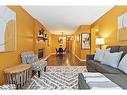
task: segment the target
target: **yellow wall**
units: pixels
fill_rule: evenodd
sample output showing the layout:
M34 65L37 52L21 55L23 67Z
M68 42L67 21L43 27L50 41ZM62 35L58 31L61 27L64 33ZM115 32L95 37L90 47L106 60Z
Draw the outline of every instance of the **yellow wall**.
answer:
M50 52L51 44L49 47L47 44L47 40L45 43L40 41L39 43L36 39L36 34L38 29L40 29L40 27L45 27L43 26L36 20L31 16L23 9L19 6L7 6L11 9L15 12L16 12L16 51L8 52L6 52L0 53L0 84L4 84L5 83L4 78L3 70L6 68L11 67L17 64L20 64L21 62L20 54L25 51L35 51L35 53L37 53L37 49L41 47L45 47L46 48L45 51L46 52L45 55L46 56L50 54ZM48 34L50 39L51 39L51 35L46 29L47 34Z
M89 53L94 53L95 51L96 46L95 42L96 38L96 29L99 29L99 34L100 36L105 38L105 45L103 45L103 48L107 47L105 46L114 45L127 45L127 41L118 41L117 35L118 29L118 24L117 26L118 22L118 16L122 15L123 13L127 12L127 6L116 6L114 7L108 12L100 18L94 23L91 25L91 29L87 29L91 31L91 50L89 51L85 50L81 50L81 43L77 43L76 41L76 37L75 36L79 34L81 34L82 31L79 26L78 30L74 33L73 37L74 35L73 39L74 39L73 43L73 47L76 47L74 48L73 49L73 53L74 53L79 57L82 59L84 59L85 55ZM84 25L83 27L85 27Z
M99 31L99 34L103 37L104 37L106 41L104 46L102 47L105 47L109 45L127 45L127 41L118 41L117 39L118 25L117 26L118 20L117 21L118 17L119 16L123 14L123 13L127 12L127 6L116 6L114 7L108 12L100 18L94 23L92 24L92 28L97 27L98 27Z
M90 33L90 25L81 25L73 35L73 41L72 52L77 55L80 59L85 60L86 56L86 54L90 54L90 51L92 50L87 50L81 49L81 34L84 33ZM76 36L77 36L80 35L80 42L79 44L76 40Z
M60 48L59 47L61 44L64 49L66 48L66 39L64 39L63 43L59 43L58 40L59 37L62 37L62 35L54 35L53 33L51 37L52 41L52 53L55 53L56 52L56 48ZM67 36L63 35L64 38L67 38L65 37Z
M33 40L34 20L31 16L24 11L21 7L17 6L9 6L9 8L16 12L16 35L17 33L16 38L17 39L16 42L17 42L16 45L16 51L8 52L0 53L0 84L3 84L4 82L3 71L4 69L15 65L21 63L20 56L20 54L22 51L33 50Z
M11 20L7 22L9 23L6 24L5 35L5 42L9 42L10 43L6 43L5 46L5 51L14 51L15 49L15 35L14 31L15 31L14 27L15 23L16 25L15 20ZM9 34L9 38L8 36ZM10 39L10 37L11 37L11 38Z
M51 40L51 33L49 32L48 31L43 25L36 20L35 20L34 24L35 22L34 32L35 30L34 35L34 50L37 55L38 53L38 49L43 48L44 48L44 57L48 56L51 52L51 47L52 49L51 45L52 47ZM50 44L48 47L48 40L45 41L41 40L39 41L37 38L39 28L40 30L42 27L45 31L43 32L46 33L48 38L49 38L50 42Z
M58 37L59 39L60 35L55 35L48 32L43 25L42 25L36 20L28 14L25 10L18 6L7 6L11 9L16 12L17 16L16 17L16 51L0 53L0 84L3 84L4 82L3 71L4 69L21 63L20 54L24 51L34 51L37 55L39 47L40 48L45 48L45 56L47 56L51 53L56 53L55 48L58 48L60 44L58 42ZM78 56L81 59L85 60L85 58L86 54L93 53L94 53L96 45L95 44L95 39L96 29L99 29L100 33L100 35L106 39L106 45L127 45L127 41L117 41L117 30L118 32L117 25L117 17L125 12L127 12L127 6L116 6L100 18L94 23L91 26L87 25L81 25L73 35L72 50L72 52ZM91 50L82 50L81 47L81 39L79 44L76 41L76 35L78 35L85 32L91 32ZM37 32L40 28L44 28L50 39L50 46L46 45L48 41L38 41L37 38ZM66 46L66 41L65 39L63 44L62 44L65 49Z

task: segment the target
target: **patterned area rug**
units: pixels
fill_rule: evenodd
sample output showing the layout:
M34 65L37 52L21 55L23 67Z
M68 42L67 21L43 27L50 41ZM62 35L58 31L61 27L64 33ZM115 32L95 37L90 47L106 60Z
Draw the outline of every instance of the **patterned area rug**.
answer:
M33 90L37 89L41 90L39 89L46 90L52 90L56 89L60 90L69 89L69 90L74 89L78 89L78 73L85 72L87 71L85 66L48 66L47 68L47 72L41 73L41 77L39 79L36 74L32 79L30 85L26 88L29 89L33 89Z

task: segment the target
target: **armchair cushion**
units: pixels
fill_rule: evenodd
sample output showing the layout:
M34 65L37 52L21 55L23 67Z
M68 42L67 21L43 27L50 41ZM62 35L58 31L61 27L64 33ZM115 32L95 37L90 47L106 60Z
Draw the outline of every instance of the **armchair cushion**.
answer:
M33 63L32 62L32 66L33 70L38 71L43 70L44 67L47 66L47 61L43 61L39 60L40 61L37 61Z
M21 53L22 63L26 64L27 63L27 59L32 56L34 56L34 53L31 51L27 51L29 52L25 52Z
M45 59L40 59L40 61L45 62Z
M39 61L38 57L36 55L28 57L27 57L26 61L27 60L26 62L29 64L31 64L37 61Z
M32 69L36 71L39 71L43 69L43 64L41 64L41 61L35 61L37 62L32 63Z

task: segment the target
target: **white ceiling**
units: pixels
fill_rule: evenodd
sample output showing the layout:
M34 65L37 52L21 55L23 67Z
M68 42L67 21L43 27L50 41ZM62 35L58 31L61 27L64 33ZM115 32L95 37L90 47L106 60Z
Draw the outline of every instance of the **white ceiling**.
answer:
M61 32L64 32L64 34L71 34L76 31L77 28L81 25L90 25L112 8L114 6L22 6L28 13L44 25L51 33L56 34L61 34Z

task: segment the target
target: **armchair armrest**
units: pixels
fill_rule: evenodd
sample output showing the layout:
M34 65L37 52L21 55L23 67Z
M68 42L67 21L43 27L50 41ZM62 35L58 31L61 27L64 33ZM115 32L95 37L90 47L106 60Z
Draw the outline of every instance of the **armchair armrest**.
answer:
M40 61L45 62L47 60L43 59L40 59Z
M90 60L94 60L94 55L96 54L89 54L87 55L86 56L86 61Z

